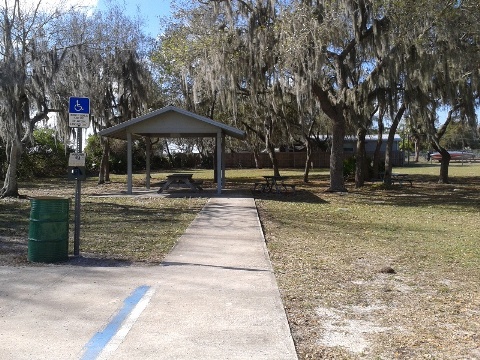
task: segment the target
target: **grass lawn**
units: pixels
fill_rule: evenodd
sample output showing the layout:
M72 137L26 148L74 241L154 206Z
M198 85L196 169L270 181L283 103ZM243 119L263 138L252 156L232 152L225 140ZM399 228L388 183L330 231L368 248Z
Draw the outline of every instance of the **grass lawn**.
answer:
M363 189L356 189L350 184L348 193L340 195L321 192L329 184L322 174L314 176L311 184L302 187L295 197L282 199L267 197L259 198L257 202L271 257L300 359L480 359L480 231L480 166L454 164L450 167L451 185L437 185L438 164L393 169L414 179L413 186L394 187L388 191L377 184L367 184Z
M328 169L314 169L307 184L302 184L302 170L282 170L281 174L290 177L289 183L297 183L297 195L255 194L256 200L268 247L300 359L473 359L480 358L480 177L480 164L450 164L451 184L437 184L439 164L424 164L393 169L399 173L407 173L413 180L413 186L394 186L388 190L376 182L358 190L349 182L347 194L333 194L324 192L328 185ZM96 194L125 189L125 177L118 176L111 184L98 186L93 178L83 184L81 250L89 256L150 264L159 263L205 202L206 198L101 197ZM0 200L0 264L25 265L28 231L29 201L25 199ZM20 192L28 196L55 195L73 197L74 184L57 180L23 183ZM227 187L247 192L255 182L272 173L269 169L257 170L227 170ZM213 187L211 171L194 170L194 178L204 180L204 187ZM153 184L165 177L165 172L152 175ZM135 185L142 185L142 175L137 175L134 180Z
M151 196L134 197L114 196L98 196L104 194L118 194L126 189L126 176L112 176L112 183L97 186L96 179L89 179L82 183L80 246L81 255L92 260L111 260L114 266L120 261L124 263L139 263L158 264L174 245L176 241L206 202L206 198L193 198L181 197L163 198ZM0 199L0 264L23 265L27 263L26 255L27 251L30 209L30 201L26 198L19 199ZM70 214L70 226L69 251L73 255L75 182L58 179L43 179L39 182L35 181L22 183L19 192L27 197L50 196L57 196L71 199ZM136 186L142 181L140 176L135 176Z

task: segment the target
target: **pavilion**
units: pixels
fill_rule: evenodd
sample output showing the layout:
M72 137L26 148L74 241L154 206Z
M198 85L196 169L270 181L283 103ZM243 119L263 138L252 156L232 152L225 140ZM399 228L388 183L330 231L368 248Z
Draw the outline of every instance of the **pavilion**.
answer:
M225 184L225 162L224 158L225 148L225 137L226 135L239 139L245 139L247 133L236 128L196 114L174 106L168 106L103 130L98 133L102 136L119 139L127 141L127 193L132 194L133 183L132 178L132 142L134 138L144 137L146 141L146 188L150 189L150 168L151 138L169 138L208 137L216 139L216 155L217 193L221 195L221 191Z

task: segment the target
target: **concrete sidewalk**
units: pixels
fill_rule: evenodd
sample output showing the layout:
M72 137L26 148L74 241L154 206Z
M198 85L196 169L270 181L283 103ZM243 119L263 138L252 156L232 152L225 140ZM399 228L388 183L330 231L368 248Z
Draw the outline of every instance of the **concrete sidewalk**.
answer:
M0 358L5 359L92 359L96 358L133 359L297 359L286 317L266 249L254 202L251 198L218 197L211 199L180 239L177 245L160 266L131 267L81 267L68 265L19 268L0 268Z

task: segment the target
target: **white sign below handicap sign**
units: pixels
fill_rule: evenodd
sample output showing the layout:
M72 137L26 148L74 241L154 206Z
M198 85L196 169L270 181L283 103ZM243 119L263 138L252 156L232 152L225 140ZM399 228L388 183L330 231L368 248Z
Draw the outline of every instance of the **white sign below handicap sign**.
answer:
M85 153L72 153L69 155L69 159L68 166L71 167L85 167L85 163L86 155Z

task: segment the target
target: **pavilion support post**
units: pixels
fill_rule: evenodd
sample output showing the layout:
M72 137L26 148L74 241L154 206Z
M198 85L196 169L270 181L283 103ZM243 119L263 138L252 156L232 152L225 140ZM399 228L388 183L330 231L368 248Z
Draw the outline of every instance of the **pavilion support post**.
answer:
M133 174L132 168L133 170L132 163L132 135L131 133L127 133L127 194L132 194L133 192L133 177L132 172Z
M146 147L146 172L145 177L146 189L150 189L151 168L151 140L150 136L146 136L148 137L145 137Z
M221 194L222 186L222 156L222 151L223 147L222 140L222 133L223 132L219 131L217 132L216 141L217 159L216 163L217 173L217 194Z
M226 184L226 180L225 171L226 167L225 150L226 146L225 137L225 133L222 132L222 151L221 149L222 156L221 160L222 172L221 179L222 177L222 189L224 189Z

